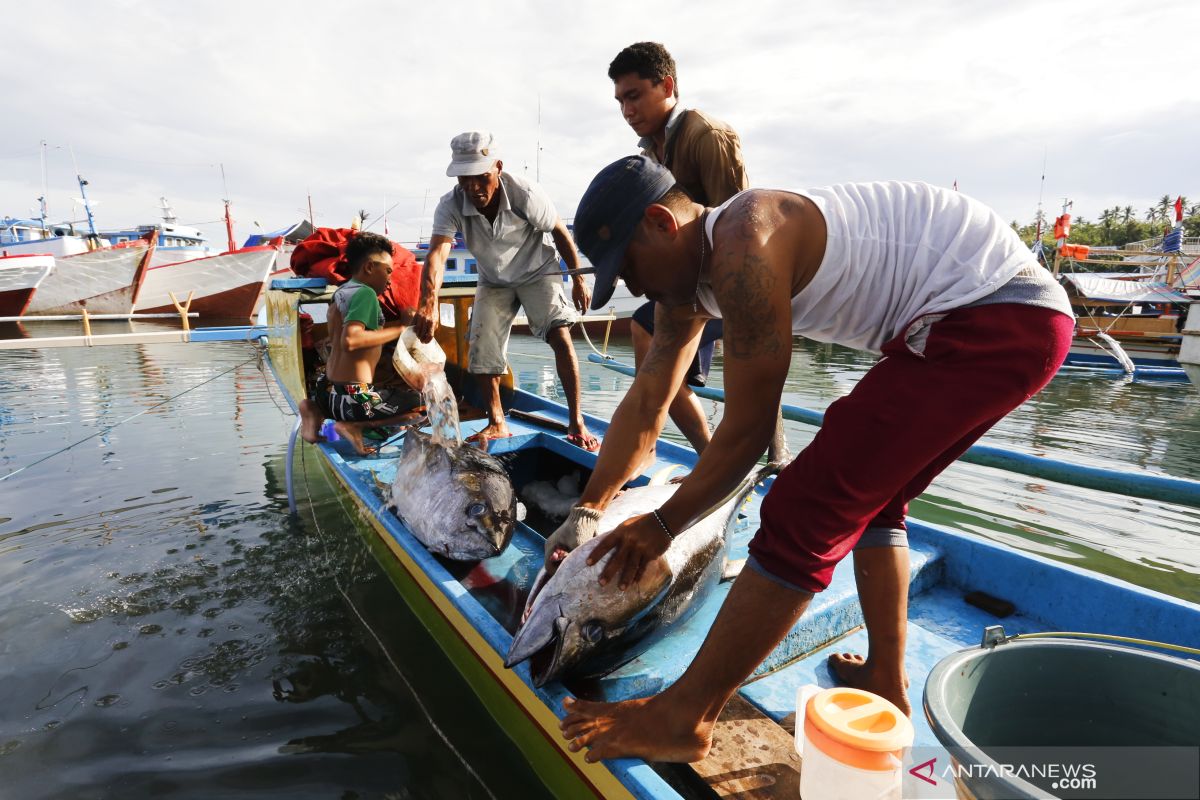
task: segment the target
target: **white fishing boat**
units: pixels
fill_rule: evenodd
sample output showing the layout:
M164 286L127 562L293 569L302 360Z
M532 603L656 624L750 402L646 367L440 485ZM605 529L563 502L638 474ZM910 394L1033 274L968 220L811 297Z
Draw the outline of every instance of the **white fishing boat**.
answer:
M279 250L269 245L242 249L222 254L168 264L150 265L136 304L136 311L140 313L163 313L176 311L171 294L182 304L192 295L189 310L206 317L247 319L253 316L259 304L265 283L274 269Z
M150 267L203 258L214 254L202 232L197 228L179 224L174 211L165 197L160 197L162 222L136 226L131 228L100 231L99 236L111 244L116 245L141 239L152 233L156 238L156 249L152 256Z
M20 254L17 255L0 256L0 317L16 317L21 315L29 305L39 286L55 267L54 256L43 254Z
M5 217L0 222L0 254L7 255L46 254L58 257L68 256L86 252L90 249L86 238L75 234L71 226L65 224L47 225L42 220Z
M77 313L85 308L92 314L132 314L147 269L155 251L155 244L152 240L131 242L120 246L56 258L55 267L41 285L26 311L26 315L52 315Z

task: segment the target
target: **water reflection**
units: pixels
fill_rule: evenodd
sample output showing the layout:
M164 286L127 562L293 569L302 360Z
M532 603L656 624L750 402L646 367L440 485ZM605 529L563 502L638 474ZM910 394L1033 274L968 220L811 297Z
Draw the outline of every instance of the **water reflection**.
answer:
M309 515L299 521L286 516L283 455L290 419L281 415L247 345L152 346L1 352L0 407L9 419L0 448L0 475L83 441L3 482L4 512L0 517L0 628L5 634L5 658L0 660L0 766L5 776L5 796L26 798L151 796L426 797L542 796L540 783L403 603L374 561L344 508L319 471L305 470Z

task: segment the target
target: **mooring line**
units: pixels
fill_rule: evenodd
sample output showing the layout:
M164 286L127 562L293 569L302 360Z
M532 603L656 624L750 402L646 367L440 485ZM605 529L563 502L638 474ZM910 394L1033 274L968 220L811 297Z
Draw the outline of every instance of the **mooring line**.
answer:
M42 458L16 469L0 477L0 482L62 454L92 439L106 434L123 424L156 409L166 405L178 398L254 361L258 356L248 359L181 392L140 411L69 445Z

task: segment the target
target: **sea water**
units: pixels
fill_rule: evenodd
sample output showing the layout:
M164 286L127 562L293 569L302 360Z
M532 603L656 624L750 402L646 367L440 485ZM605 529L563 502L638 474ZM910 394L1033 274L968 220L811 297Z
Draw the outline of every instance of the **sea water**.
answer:
M285 476L287 438L295 418L255 346L247 344L161 344L0 351L0 599L0 797L27 800L136 797L375 798L548 798L542 782L400 596L365 545L355 508L309 446L299 445L294 462L299 515L288 515ZM43 323L22 326L29 335L67 335L78 329ZM95 333L129 331L127 323L92 325Z
M295 419L251 345L241 344L159 344L0 351L0 612L4 643L0 667L0 795L25 799L95 797L546 797L538 777L407 606L362 542L353 506L307 446L298 447L295 463L300 516L288 517L284 476L287 436ZM969 464L955 464L911 508L915 517L1200 602L1200 509L1106 494ZM986 443L1080 463L1193 478L1200 474L1200 394L1190 387L1063 375L989 432ZM797 340L785 389L787 402L821 410L850 391L875 359L843 348ZM519 388L563 403L552 359L540 339L513 335L509 355ZM582 359L585 344L578 341L584 411L608 418L628 390L631 379ZM73 334L78 326L0 326L0 337ZM817 428L789 422L786 429L794 453L810 441ZM633 362L629 341L613 339L608 350L625 363ZM709 385L722 386L722 356L718 349ZM722 405L701 401L712 425L721 420ZM682 444L685 439L669 424L665 436Z

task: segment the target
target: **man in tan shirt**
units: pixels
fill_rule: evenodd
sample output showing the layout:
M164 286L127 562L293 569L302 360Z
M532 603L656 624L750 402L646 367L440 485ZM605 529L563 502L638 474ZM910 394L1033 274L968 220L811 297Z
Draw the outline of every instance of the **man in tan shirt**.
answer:
M749 186L738 135L730 126L695 109L686 109L680 104L676 63L664 46L655 42L638 42L622 50L611 63L608 71L623 118L640 137L641 153L668 168L680 186L697 202L714 208ZM715 320L706 325L697 354L669 409L670 416L699 454L712 438L700 403L689 387L705 385L715 345L722 335L722 322ZM649 350L654 330L655 303L649 301L635 311L631 328L637 366L641 364Z

